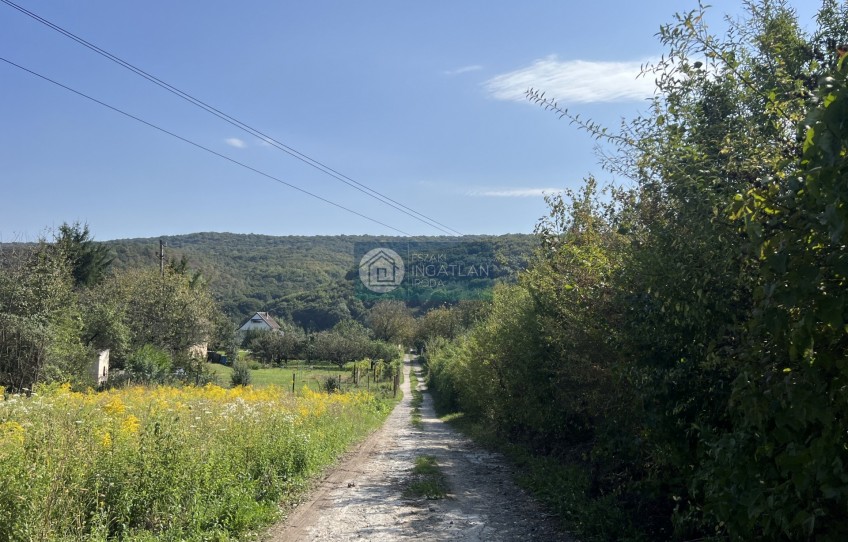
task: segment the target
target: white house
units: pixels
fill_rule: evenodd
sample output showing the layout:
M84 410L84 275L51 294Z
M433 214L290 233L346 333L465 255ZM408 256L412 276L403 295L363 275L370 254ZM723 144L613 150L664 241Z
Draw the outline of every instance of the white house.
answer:
M281 326L266 312L256 312L253 316L246 321L238 330L239 334L244 334L246 332L251 330L274 331L279 331Z

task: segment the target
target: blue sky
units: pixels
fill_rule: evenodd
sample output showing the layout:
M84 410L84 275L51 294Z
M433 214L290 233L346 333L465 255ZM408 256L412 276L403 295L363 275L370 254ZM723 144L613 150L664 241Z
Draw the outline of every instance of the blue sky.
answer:
M636 78L639 65L663 53L655 33L676 12L691 9L695 2L611 0L604 2L387 1L232 2L215 0L119 2L113 0L43 1L13 0L29 10L339 172L463 234L529 233L546 210L542 194L578 185L590 172L605 180L588 136L520 98L528 85L544 89L574 111L612 126L644 109L652 85ZM174 96L0 2L0 56L222 154L383 223L378 224L315 199L154 130L0 62L0 241L31 240L63 222L87 222L98 240L209 231L289 235L331 234L438 235L442 232L378 202ZM723 13L738 14L740 2L713 2L710 20L720 26ZM804 22L811 20L816 2L794 2Z

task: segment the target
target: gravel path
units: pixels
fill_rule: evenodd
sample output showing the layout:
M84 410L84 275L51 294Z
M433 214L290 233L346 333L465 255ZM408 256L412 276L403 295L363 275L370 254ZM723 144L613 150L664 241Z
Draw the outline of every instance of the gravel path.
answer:
M510 468L501 456L481 449L436 417L429 394L425 393L421 412L423 425L419 430L411 425L409 371L419 369L407 359L404 365L406 376L403 386L404 396L383 427L369 438L326 476L307 501L296 509L287 520L271 528L262 539L268 542L299 541L442 541L546 541L571 540L564 534L559 532L533 501L511 481ZM449 487L448 498L437 500L403 498L402 493L410 478L415 458L421 455L433 456L444 472ZM418 389L426 389L422 382Z

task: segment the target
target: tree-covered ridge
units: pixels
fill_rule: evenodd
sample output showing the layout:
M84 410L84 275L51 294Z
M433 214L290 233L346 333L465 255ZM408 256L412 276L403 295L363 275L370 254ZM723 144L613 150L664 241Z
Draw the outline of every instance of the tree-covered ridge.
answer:
M166 260L171 261L186 259L190 268L201 272L225 313L235 320L246 318L255 311L271 311L281 318L293 320L302 327L326 330L347 317L364 319L365 307L354 291L357 263L353 261L356 244L375 244L402 245L413 243L425 246L429 243L461 243L467 253L474 244L479 244L482 252L492 253L501 263L501 274L508 275L524 268L531 257L536 241L532 235L517 234L498 236L428 237L324 236L274 236L250 234L212 233L208 232L166 237ZM114 266L119 269L152 266L158 266L159 238L108 241L104 243L115 253ZM430 308L424 300L422 308Z

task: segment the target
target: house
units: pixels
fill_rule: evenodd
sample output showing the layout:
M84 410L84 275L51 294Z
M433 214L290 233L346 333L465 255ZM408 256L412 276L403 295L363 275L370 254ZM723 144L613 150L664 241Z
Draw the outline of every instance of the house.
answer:
M267 331L280 331L280 325L266 312L257 312L252 316L238 329L238 333L242 336L248 331L254 330Z

